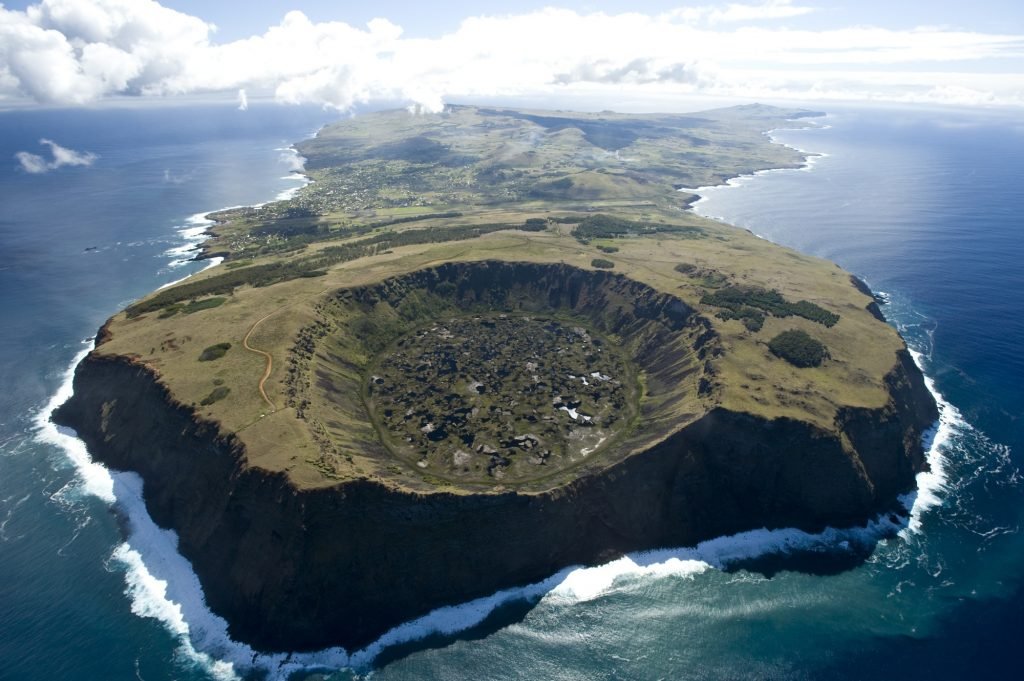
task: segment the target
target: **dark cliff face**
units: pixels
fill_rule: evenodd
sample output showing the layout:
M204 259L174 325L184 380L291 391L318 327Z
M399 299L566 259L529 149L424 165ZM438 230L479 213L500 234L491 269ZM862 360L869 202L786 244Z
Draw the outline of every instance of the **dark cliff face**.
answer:
M809 530L862 523L874 514L894 507L896 494L913 489L915 473L924 467L920 435L936 418L935 405L916 366L904 352L887 379L892 399L884 409L843 411L836 423L846 439L794 420L771 421L717 409L652 448L606 470L545 494L421 495L393 491L369 481L310 491L296 491L284 476L248 467L242 445L176 402L149 370L126 359L92 354L76 370L74 397L54 414L54 421L75 428L96 459L116 469L137 471L144 479L147 508L158 524L178 531L181 552L193 563L211 609L229 621L231 636L265 650L304 650L339 644L351 650L369 643L394 626L443 605L463 602L508 587L541 580L566 565L598 563L629 551L692 544L711 537L755 528L793 526Z

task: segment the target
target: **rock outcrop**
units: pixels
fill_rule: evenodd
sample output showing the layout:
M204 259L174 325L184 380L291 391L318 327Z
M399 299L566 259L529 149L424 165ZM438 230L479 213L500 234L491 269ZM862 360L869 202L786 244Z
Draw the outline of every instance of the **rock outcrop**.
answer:
M602 471L542 493L417 493L397 491L368 480L341 483L328 489L298 490L283 473L270 473L248 465L244 445L178 402L149 368L126 357L91 354L77 368L73 397L53 415L57 422L74 428L96 459L113 468L136 471L144 479L146 506L157 524L174 529L203 586L209 607L229 622L231 636L265 650L309 650L337 644L352 650L373 641L391 627L443 605L463 602L504 588L537 581L568 565L598 563L633 550L693 544L708 538L755 528L793 526L808 530L854 525L895 507L897 494L914 488L914 474L925 467L920 439L938 415L918 369L904 351L886 378L891 400L883 409L841 411L831 432L793 419L770 420L717 408L648 449Z

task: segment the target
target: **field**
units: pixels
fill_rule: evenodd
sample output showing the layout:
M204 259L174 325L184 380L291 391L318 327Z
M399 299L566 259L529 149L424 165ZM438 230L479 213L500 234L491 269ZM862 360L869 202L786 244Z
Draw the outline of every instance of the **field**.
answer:
M290 201L221 213L204 253L225 255L225 263L135 303L112 320L100 353L128 355L154 369L176 398L245 442L250 465L287 473L297 486L318 487L361 477L416 490L545 489L640 451L717 406L768 417L806 420L831 432L843 407L884 407L888 394L883 380L903 345L897 333L866 311L871 299L851 285L850 276L832 263L800 254L685 210L693 195L679 191L761 168L799 165L797 152L770 143L762 133L804 113L763 107L742 107L686 116L579 114L456 107L446 114L414 116L403 111L368 115L337 123L299 146L313 182ZM549 349L576 337L567 331L510 331L496 318L490 337L466 319L524 312L557 321L559 330L579 327L623 356L621 391L578 396L563 382L551 388L548 407L511 405L508 397L466 397L478 376L496 368L477 358L444 395L397 395L441 385L435 370L414 371L438 342L397 355L397 344L443 320L447 334L467 338L478 353L504 338L523 355L534 337ZM494 437L466 447L433 448L438 420L394 419L399 403L407 410L426 403L450 424L456 409L497 409L502 413L478 429ZM789 330L802 331L828 349L820 366L801 368L779 358L767 347L770 340ZM567 420L544 435L531 419L568 418L569 410L620 422L604 441L578 440ZM465 266L449 276L452 289L410 275L455 263ZM586 354L580 345L557 361L559 382ZM512 392L529 379L507 355L502 357ZM493 263L527 263L539 268L507 278ZM383 376L391 379L392 404L385 406L372 388ZM452 391L463 401L448 414L441 407ZM554 473L537 474L549 459ZM462 422L451 431L470 434Z

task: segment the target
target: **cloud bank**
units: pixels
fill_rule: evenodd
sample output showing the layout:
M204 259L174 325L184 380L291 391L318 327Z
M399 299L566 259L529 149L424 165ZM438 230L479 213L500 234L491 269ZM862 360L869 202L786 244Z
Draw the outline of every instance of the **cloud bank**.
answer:
M1024 105L1024 35L984 33L937 27L897 30L860 25L815 31L787 29L785 20L815 12L813 7L786 0L683 7L662 14L578 12L554 8L518 15L469 17L454 31L436 39L404 38L402 28L382 17L358 28L342 22L313 22L296 10L258 36L226 43L215 43L215 27L203 20L163 6L153 0L43 0L21 12L0 8L0 101L28 98L42 104L81 105L115 96L158 97L200 93L236 93L242 110L251 96L271 96L280 102L317 104L342 110L374 100L405 101L414 109L439 110L451 98L574 93L583 90L621 94L691 95L773 99L840 99L980 105Z
M40 155L24 151L16 152L15 157L24 171L33 174L42 174L66 166L90 166L98 159L98 155L88 152L80 152L63 147L49 139L39 139L40 144L49 147L51 156L49 160Z

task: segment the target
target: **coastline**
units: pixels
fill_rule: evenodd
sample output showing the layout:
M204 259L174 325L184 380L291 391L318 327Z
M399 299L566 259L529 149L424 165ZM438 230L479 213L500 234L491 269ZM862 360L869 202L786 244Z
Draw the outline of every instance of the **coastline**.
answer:
M544 598L561 607L589 601L614 590L617 581L671 577L694 578L709 570L726 570L732 565L771 556L793 556L827 553L833 556L854 556L874 546L880 540L897 537L912 543L921 532L921 516L941 502L945 484L943 447L955 428L965 425L957 411L936 392L931 378L925 382L940 408L940 419L924 437L929 470L918 474L918 489L899 497L907 516L881 513L861 527L831 528L815 534L791 528L753 530L703 541L695 546L634 552L605 564L591 567L568 566L540 582L504 590L465 603L439 608L422 617L397 626L364 648L350 652L338 646L312 652L260 652L229 637L226 622L207 608L202 588L188 561L178 553L176 533L159 528L146 511L141 480L135 473L114 471L92 461L80 439L49 421L49 410L70 396L74 368L87 351L82 351L69 367L64 384L37 417L41 438L64 449L86 484L83 491L104 501L112 510L126 521L127 536L110 555L125 571L126 590L134 615L158 619L178 641L182 654L219 679L239 678L235 672L260 671L282 680L295 673L348 667L367 671L379 655L389 648L435 636L451 636L477 627L503 606L518 602L536 603Z
M709 189L738 188L760 176L773 173L792 172L811 172L819 161L829 157L826 152L817 152L800 148L780 141L775 137L774 133L789 130L817 130L822 131L831 129L831 124L820 125L813 124L795 127L775 128L768 130L763 133L772 143L793 150L803 156L803 161L799 167L786 167L762 169L728 178L722 183L689 188L681 187L677 191L693 195L686 202L685 209L697 212L701 216L730 224L722 217L698 211L698 206L707 199L702 193ZM820 118L827 121L832 115L827 114ZM790 119L795 122L805 119ZM760 238L766 238L756 234Z
M955 421L942 422L949 405L935 392L933 383L926 377L929 389L940 405L940 419L925 450L935 479L918 480L919 490L903 500L911 519L905 523L880 515L865 528L833 529L814 535L795 530L757 530L701 542L696 547L641 552L592 568L567 568L543 581L458 605L438 609L421 618L398 626L366 648L350 654L339 648L304 654L261 654L228 638L222 620L206 610L198 582L184 558L177 554L174 534L155 527L142 504L141 483L133 474L113 473L98 464L68 455L84 477L98 473L89 466L106 470L111 479L110 492L104 484L88 491L108 503L128 519L129 537L111 556L124 565L133 612L140 616L157 617L188 648L196 652L196 662L206 665L220 678L234 678L225 664L283 674L349 666L365 669L386 648L437 634L452 634L474 627L505 603L549 597L568 603L590 600L612 588L616 578L645 575L694 577L705 571L760 556L798 551L845 550L862 542L899 534L908 540L921 526L913 520L940 501L942 481L941 447ZM39 417L46 421L51 406L55 406L71 395L67 380ZM726 183L767 173L791 168L760 170L748 176L731 177ZM85 351L76 358L71 370L84 355ZM73 438L83 450L82 441ZM955 412L948 419L960 418ZM929 485L923 494L922 483Z
M210 217L222 212L239 209L258 209L273 203L290 200L304 188L315 181L305 173L304 166L306 160L293 145L289 147L279 147L274 150L282 153L282 160L285 153L290 153L288 162L292 167L288 175L280 176L280 180L299 182L296 186L286 188L280 191L271 200L245 205L234 205L194 214L186 221L196 225L196 227L183 229L182 233L195 240L187 247L182 247L183 252L196 252L186 262L207 260L214 261L207 269L223 262L224 258L221 253L208 251L206 245L209 240L217 235L214 229L223 222ZM183 281L188 277L160 287L161 289Z

